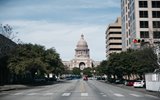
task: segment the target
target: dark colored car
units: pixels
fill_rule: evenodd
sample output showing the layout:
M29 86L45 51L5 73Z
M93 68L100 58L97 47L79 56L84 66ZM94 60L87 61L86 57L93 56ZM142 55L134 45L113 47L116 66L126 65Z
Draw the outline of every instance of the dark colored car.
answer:
M125 80L123 79L116 79L115 82L115 84L124 84Z

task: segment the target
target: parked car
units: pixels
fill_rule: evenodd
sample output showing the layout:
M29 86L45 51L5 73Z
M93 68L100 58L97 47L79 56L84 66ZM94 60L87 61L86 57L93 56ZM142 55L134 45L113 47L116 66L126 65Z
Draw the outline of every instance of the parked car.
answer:
M135 81L136 80L125 80L124 84L127 86L133 86L133 85Z
M145 81L143 80L136 80L133 85L135 88L139 87L143 88L141 87L145 87Z
M124 84L125 80L123 79L116 79L115 82L115 84Z

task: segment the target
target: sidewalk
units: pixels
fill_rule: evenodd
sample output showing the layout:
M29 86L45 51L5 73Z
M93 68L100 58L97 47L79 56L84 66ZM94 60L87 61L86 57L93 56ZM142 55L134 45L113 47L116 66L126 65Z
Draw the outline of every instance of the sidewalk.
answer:
M60 83L65 81L63 80L59 80L57 81L51 81L44 83L46 82L41 83L41 82L30 84L25 85L21 84L16 84L6 85L0 86L0 92L5 91L15 90L26 89L32 88L39 87L47 85L50 85Z
M6 85L0 86L0 92L5 91L13 90L22 89L26 89L30 87L26 85L16 84L18 85Z

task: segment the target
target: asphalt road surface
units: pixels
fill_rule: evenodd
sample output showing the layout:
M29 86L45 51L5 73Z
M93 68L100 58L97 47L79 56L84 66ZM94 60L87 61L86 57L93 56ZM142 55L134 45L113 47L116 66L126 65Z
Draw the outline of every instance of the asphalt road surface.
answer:
M84 80L81 79L77 80L73 80L67 81L57 84L50 85L37 87L36 88L21 90L6 91L0 92L0 100L160 100L158 97L146 94L139 92L129 90L118 87L117 87L104 83L94 80L82 81Z

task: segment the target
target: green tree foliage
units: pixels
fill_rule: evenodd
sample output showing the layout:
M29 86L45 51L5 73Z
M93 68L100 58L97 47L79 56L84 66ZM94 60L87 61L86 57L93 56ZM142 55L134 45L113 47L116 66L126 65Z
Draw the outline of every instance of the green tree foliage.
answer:
M64 70L64 66L61 60L59 55L54 48L50 48L52 49L47 49L45 53L45 61L47 64L47 73L54 73L56 75L62 74L63 73L65 69Z
M30 75L32 79L36 76L34 75L44 76L46 74L53 73L57 75L62 72L63 68L63 65L60 58L58 53L53 48L45 50L45 47L39 45L27 44L19 44L16 49L9 58L8 63L8 67L12 74L18 76L20 76L24 78L27 74L31 74Z
M81 71L80 68L74 67L72 70L72 74L76 75L80 75Z
M145 49L135 50L131 50L129 49L128 51L119 53L112 53L108 61L102 61L102 63L98 66L96 71L97 71L101 74L107 74L109 79L111 76L115 76L113 77L116 78L122 79L124 75L125 76L128 76L128 78L132 75L137 75L140 77L138 78L143 78L143 75L146 73L153 72L157 67L158 69L157 58L157 57L153 51L153 49L151 48L143 48Z
M8 66L10 70L13 73L17 75L20 74L18 75L23 75L27 72L25 71L29 71L34 74L37 70L41 70L42 71L43 69L43 72L45 68L43 67L45 66L43 62L43 58L45 49L43 46L28 44L19 44L17 47L17 48L14 53L10 56L9 60L8 64L9 62Z
M145 73L153 72L157 67L158 69L157 58L157 57L155 53L154 53L152 48L145 48L145 49L134 51L135 52L131 55L134 56L135 60L133 67L135 70L136 68L135 73L139 75L140 78L142 78Z
M88 67L83 69L83 74L88 76L89 77L93 76L92 75L92 68Z
M96 70L96 74L98 75L109 74L108 69L107 71L108 66L108 62L105 60L103 60L100 64L100 65L95 68Z

